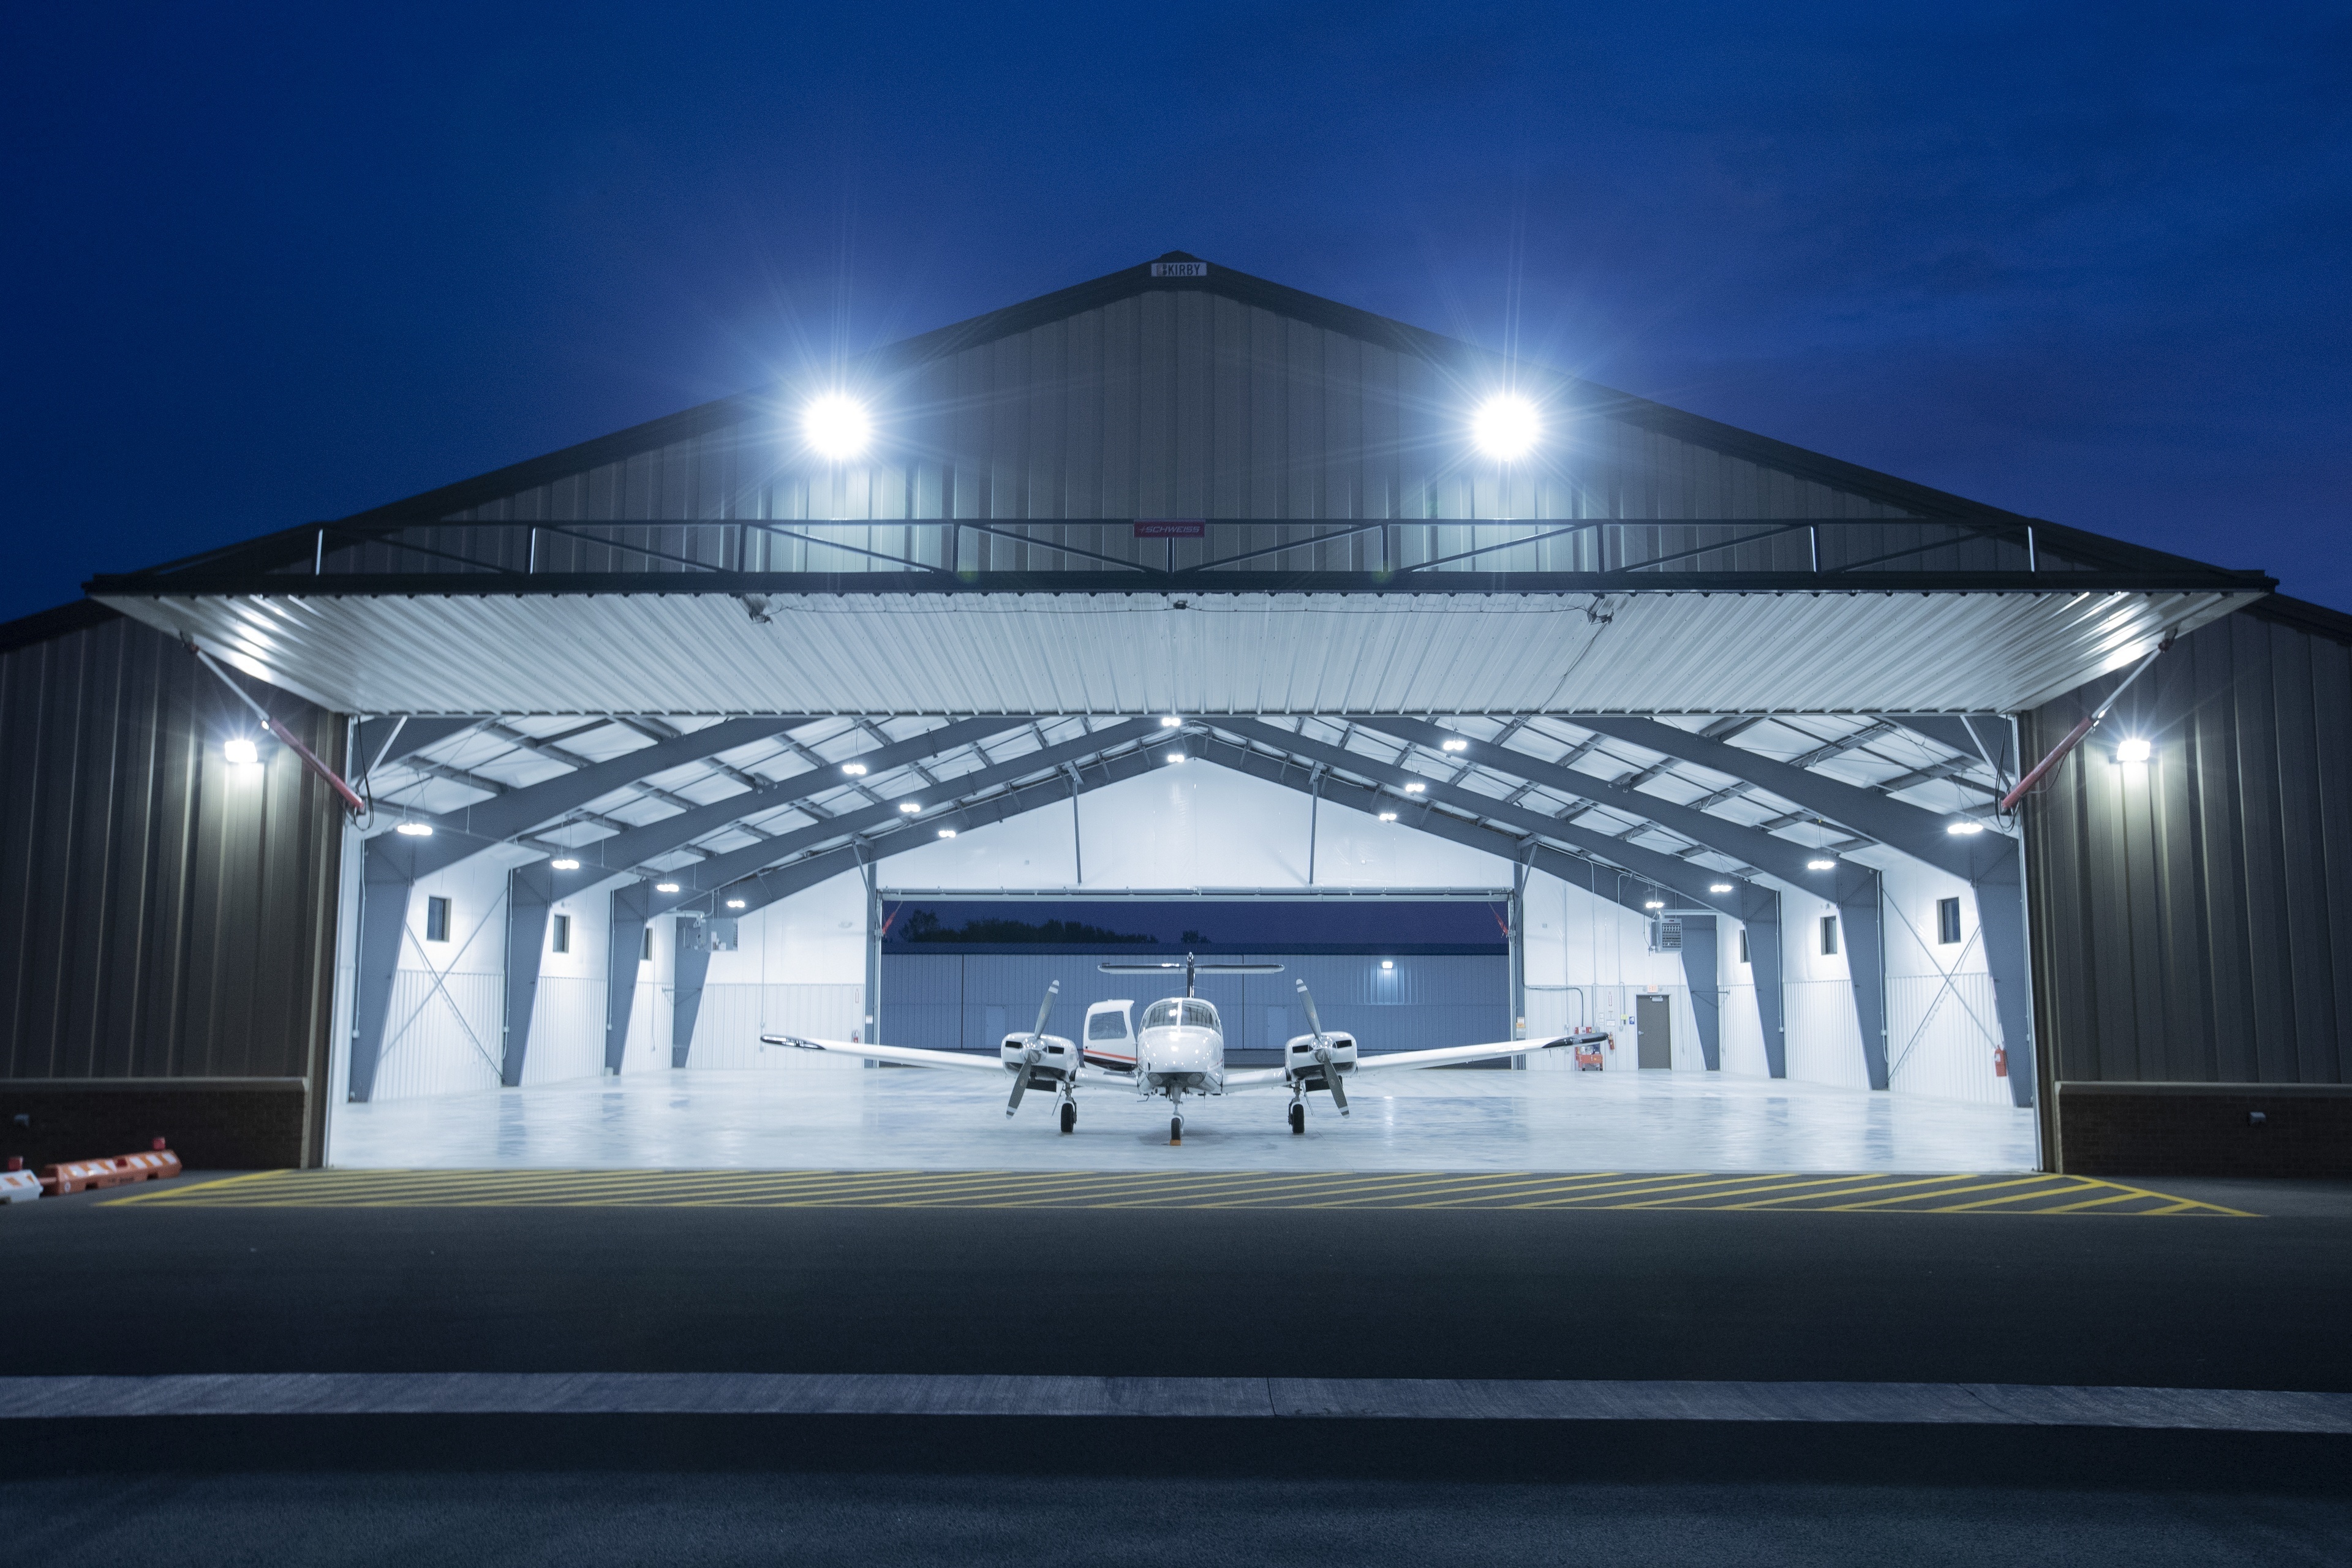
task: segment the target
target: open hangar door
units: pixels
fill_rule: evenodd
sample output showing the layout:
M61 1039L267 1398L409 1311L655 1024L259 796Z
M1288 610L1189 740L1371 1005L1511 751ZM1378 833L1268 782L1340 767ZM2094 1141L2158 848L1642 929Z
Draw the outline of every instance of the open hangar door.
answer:
M1994 1069L2000 1023L1968 882L1817 823L1790 830L1822 841L1792 851L1837 867L1808 887L1668 847L1659 827L1604 817L1633 794L1670 816L1669 779L1686 795L1723 793L1734 781L1570 721L1459 721L1420 737L1330 720L785 721L656 779L667 795L635 826L585 779L571 853L513 845L422 871L411 883L369 1092L334 1107L330 1162L351 1165L1093 1167L1166 1159L1165 1121L1135 1108L1124 1085L1088 1085L1079 1135L1002 1114L1002 1087L955 1074L860 1071L856 1062L761 1045L762 1032L893 1039L887 888L986 890L1047 902L1236 888L1329 902L1462 897L1500 909L1505 953L1481 955L1493 997L1410 1024L1460 1042L1594 1024L1616 1034L1599 1072L1540 1052L1519 1072L1393 1074L1341 1121L1319 1107L1307 1139L1287 1139L1277 1097L1197 1106L1188 1163L1376 1168L1953 1170L2032 1167L2033 1121ZM1958 771L1959 757L1893 723L1802 718L1784 721L1860 770ZM517 720L453 731L414 756L413 772L490 776L499 754L544 763L554 742L516 743L551 721ZM1642 996L1663 997L1673 1017L1670 1068L1641 1071L1634 1040ZM991 979L1011 1029L1034 1017L1034 953ZM1111 991L1087 954L1073 954L1058 1029ZM1271 1026L1242 996L1235 1052L1261 1051ZM1351 1017L1369 1051L1418 1039ZM1757 816L1786 816L1780 797L1748 788ZM667 761L709 723L651 743ZM1549 769L1591 781L1570 800ZM371 945L362 929L345 944L356 968ZM349 1051L336 1066L357 1089L362 1064ZM387 835L394 855L436 840ZM1867 1017L1895 1049L1868 1049ZM957 1045L974 1026L958 1004Z

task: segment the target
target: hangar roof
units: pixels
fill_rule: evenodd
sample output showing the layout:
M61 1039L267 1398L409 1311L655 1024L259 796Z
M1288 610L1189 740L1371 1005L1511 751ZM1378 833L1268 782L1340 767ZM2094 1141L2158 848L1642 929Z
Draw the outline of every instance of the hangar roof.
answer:
M854 371L846 384L876 411L875 446L855 461L826 461L802 445L794 415L808 385L732 397L366 512L89 584L93 595L289 689L344 711L443 713L876 713L1964 711L2030 708L2269 591L2273 583L1988 507L1177 254L890 346ZM1470 410L1500 390L1538 405L1547 436L1535 455L1507 465L1478 456L1467 438Z

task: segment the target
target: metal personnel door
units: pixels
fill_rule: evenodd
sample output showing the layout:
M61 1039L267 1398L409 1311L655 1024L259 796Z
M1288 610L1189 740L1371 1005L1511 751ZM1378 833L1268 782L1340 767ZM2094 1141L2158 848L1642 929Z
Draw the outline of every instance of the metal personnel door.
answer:
M1664 994L1641 994L1636 996L1636 1021L1638 1042L1638 1067L1643 1069L1664 1069L1672 1068L1671 998Z

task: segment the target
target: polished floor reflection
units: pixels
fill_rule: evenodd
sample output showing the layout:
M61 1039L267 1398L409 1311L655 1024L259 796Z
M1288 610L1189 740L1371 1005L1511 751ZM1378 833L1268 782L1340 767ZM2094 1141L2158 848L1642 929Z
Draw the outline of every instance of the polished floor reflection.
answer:
M1166 1107L1109 1084L1082 1089L1077 1131L1059 1135L1051 1097L1033 1091L1015 1119L1003 1115L1004 1088L990 1079L905 1069L837 1072L676 1071L336 1108L330 1162L342 1167L525 1167L1147 1170L1874 1171L1913 1172L2031 1170L2036 1163L2033 1112L1802 1083L1687 1073L1416 1072L1362 1088L1344 1120L1315 1095L1306 1136L1288 1133L1283 1094L1253 1092L1189 1104L1184 1144L1169 1146Z

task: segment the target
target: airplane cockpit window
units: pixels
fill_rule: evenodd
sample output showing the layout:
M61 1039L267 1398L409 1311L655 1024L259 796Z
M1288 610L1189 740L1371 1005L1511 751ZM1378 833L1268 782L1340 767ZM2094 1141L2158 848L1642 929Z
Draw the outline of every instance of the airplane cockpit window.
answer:
M1145 1010L1141 1027L1148 1028L1172 1026L1177 1024L1177 1001L1164 1000L1153 1004Z
M1127 1026L1124 1014L1117 1010L1108 1010L1090 1016L1087 1026L1087 1037L1091 1040L1119 1040L1127 1037Z
M1213 1029L1218 1028L1218 1016L1213 1005L1206 1002L1196 999L1185 999L1182 1004L1182 1022L1187 1026Z

